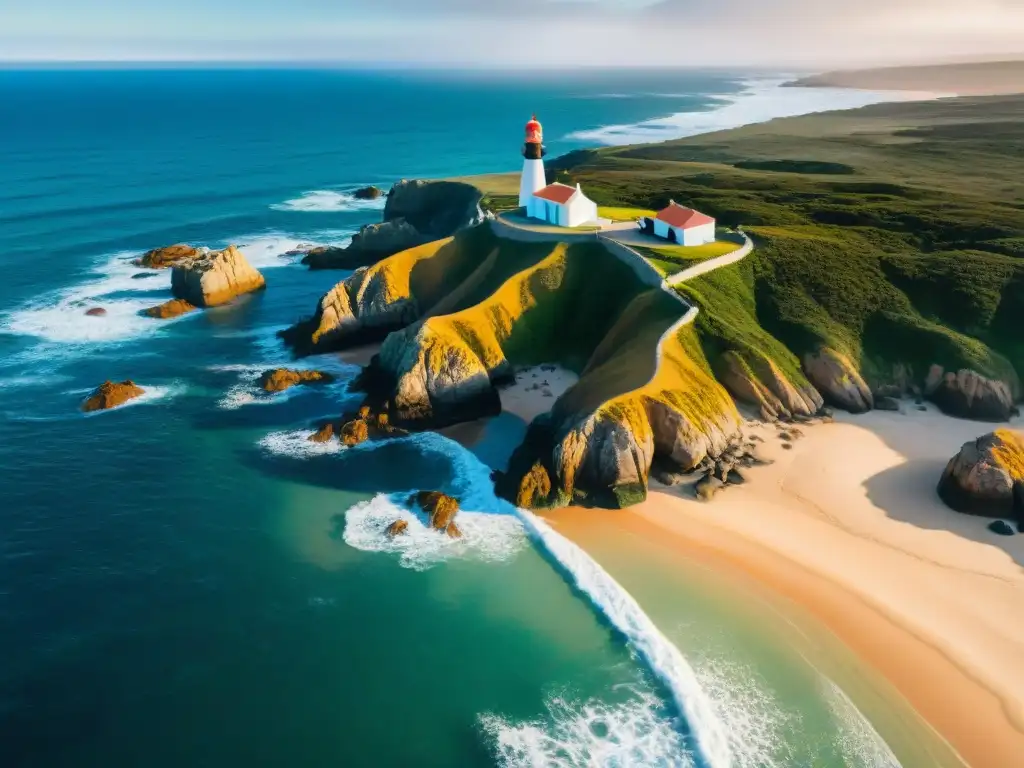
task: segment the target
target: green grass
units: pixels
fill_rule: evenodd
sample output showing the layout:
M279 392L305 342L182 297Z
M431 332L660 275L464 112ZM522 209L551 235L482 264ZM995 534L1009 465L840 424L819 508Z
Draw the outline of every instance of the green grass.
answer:
M639 218L656 216L657 212L649 209L630 207L606 206L598 206L598 217L605 218L618 222L633 221Z
M826 343L859 363L870 384L889 380L901 364L922 378L931 363L1009 378L1024 371L1024 213L1024 97L993 97L882 105L847 112L800 117L657 145L612 148L576 153L559 165L599 203L657 210L671 198L715 216L722 226L745 225L758 247L739 267L727 267L680 288L703 308L696 326L710 361L730 349L767 354L792 378L799 376L798 358ZM648 249L645 254L666 275L703 254L679 247ZM855 171L842 180L812 171L833 170L828 163L841 164ZM742 274L742 284L720 285L730 274ZM804 173L778 173L804 165Z
M740 248L739 244L728 241L717 241L706 245L688 247L675 245L648 247L641 246L636 248L650 259L664 263L675 264L677 270L704 260L729 254Z

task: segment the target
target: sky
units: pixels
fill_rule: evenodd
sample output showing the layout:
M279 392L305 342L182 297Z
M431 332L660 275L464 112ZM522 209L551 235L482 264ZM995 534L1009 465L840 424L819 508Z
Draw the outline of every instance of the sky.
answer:
M269 61L416 64L444 66L475 65L508 68L562 66L777 66L809 68L1024 57L1024 0L131 0L0 0L0 61Z

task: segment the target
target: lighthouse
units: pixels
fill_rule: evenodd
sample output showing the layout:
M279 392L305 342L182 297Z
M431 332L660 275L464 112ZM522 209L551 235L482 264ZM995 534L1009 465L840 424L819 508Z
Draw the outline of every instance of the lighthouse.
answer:
M525 127L525 141L523 149L524 162L521 180L519 199L519 207L527 207L535 193L547 186L542 158L544 154L542 127L535 114Z

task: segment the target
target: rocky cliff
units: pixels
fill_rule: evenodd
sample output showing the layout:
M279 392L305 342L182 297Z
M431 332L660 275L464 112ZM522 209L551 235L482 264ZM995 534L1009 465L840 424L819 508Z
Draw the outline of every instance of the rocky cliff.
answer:
M260 272L253 268L238 249L233 245L221 251L207 251L185 260L176 262L172 268L171 290L174 296L197 307L211 307L226 303L240 295L260 290L265 287L265 281Z
M413 180L402 180L394 185L388 194L382 222L364 226L354 236L350 245L344 248L316 248L310 251L302 261L312 269L353 269L371 264L401 251L451 236L462 230L480 223L486 218L480 206L483 194L473 186L456 182Z

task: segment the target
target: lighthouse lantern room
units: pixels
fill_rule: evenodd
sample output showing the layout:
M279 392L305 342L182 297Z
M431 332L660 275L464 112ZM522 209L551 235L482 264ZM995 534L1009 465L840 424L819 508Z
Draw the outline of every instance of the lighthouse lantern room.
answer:
M526 125L525 132L525 141L523 149L524 163L521 179L519 202L520 207L528 207L534 194L547 186L544 168L542 159L545 152L543 145L543 129L535 114Z

